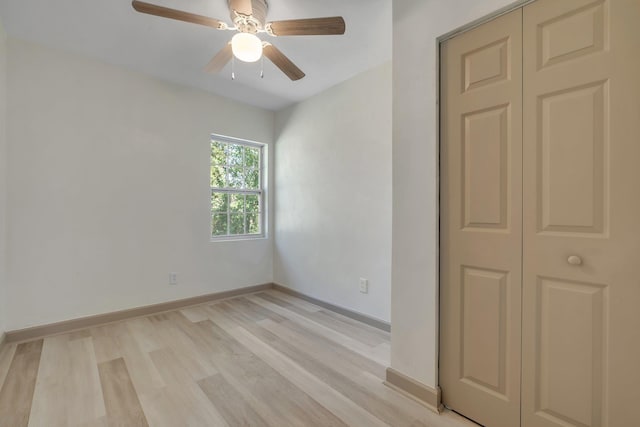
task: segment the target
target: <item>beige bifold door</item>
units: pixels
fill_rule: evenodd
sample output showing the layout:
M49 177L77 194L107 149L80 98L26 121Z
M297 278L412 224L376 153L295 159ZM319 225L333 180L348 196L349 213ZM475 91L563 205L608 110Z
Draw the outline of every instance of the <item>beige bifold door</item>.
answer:
M487 427L640 427L640 0L539 0L444 42L441 47L441 295L440 382L444 404Z

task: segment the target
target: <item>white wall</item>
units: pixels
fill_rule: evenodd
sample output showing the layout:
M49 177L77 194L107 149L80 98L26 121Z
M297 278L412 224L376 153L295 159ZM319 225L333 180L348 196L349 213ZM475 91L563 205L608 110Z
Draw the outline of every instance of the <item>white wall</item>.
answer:
M6 242L7 238L6 233L6 196L7 192L6 183L7 173L6 148L6 102L7 98L6 83L6 77L7 73L6 64L6 36L0 22L0 337L6 329L6 309L7 305L6 296Z
M8 108L9 179L8 210L9 237L8 306L9 330L273 281L272 241L268 239L236 242L210 242L209 137L210 132L269 143L273 140L274 113L168 83L82 57L9 38L8 90L10 102ZM168 273L179 272L179 286L168 286Z
M437 172L437 124L436 73L437 47L436 38L513 2L513 0L393 0L393 243L392 266L392 348L391 363L393 368L429 386L437 386L438 327L437 236L438 195Z
M391 64L387 63L353 78L295 106L279 112L276 117L276 170L275 281L310 296L386 321L390 319L391 192ZM361 276L370 280L369 294L359 293L358 281Z

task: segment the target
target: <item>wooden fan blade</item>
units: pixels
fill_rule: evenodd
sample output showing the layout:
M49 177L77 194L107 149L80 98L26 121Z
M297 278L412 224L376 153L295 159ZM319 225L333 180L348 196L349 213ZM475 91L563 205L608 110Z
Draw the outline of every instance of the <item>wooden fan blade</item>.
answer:
M142 13L193 23L219 29L223 29L227 27L225 23L216 19L169 8L148 3L136 0L133 0L132 5L135 10Z
M244 15L252 15L253 11L252 4L252 0L229 0L229 8L235 11Z
M346 27L345 20L341 17L326 17L322 18L302 19L275 21L267 24L267 28L271 35L278 36L313 35L341 35L345 33Z
M225 66L231 59L233 54L232 49L231 43L228 43L222 50L217 53L205 67L205 71L209 73L216 73L222 70Z
M304 72L303 72L277 48L270 44L266 44L263 50L263 54L281 70L285 74L293 81L299 80L306 76Z

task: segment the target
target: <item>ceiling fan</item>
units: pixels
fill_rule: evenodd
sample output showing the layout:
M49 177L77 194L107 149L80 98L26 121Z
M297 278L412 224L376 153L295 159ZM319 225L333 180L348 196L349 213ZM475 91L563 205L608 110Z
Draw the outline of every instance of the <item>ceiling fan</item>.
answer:
M324 35L341 35L345 33L345 20L341 17L330 17L286 20L269 22L265 21L268 8L266 0L227 0L233 27L220 20L179 10L173 9L136 0L133 0L132 5L137 12L198 24L215 28L219 30L233 30L237 32L226 46L206 65L205 70L211 73L220 72L233 57L245 62L254 62L265 56L293 81L303 78L305 74L288 58L278 49L270 43L257 38L257 33L266 33L271 36Z

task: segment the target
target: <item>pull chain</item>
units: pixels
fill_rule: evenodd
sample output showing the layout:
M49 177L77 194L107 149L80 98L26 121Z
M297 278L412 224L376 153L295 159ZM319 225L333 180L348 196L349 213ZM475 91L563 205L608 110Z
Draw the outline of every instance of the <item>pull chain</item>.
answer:
M232 80L235 80L235 55L232 55L232 71L231 76Z
M263 78L264 78L264 55L262 55L261 58L261 70L260 77Z

